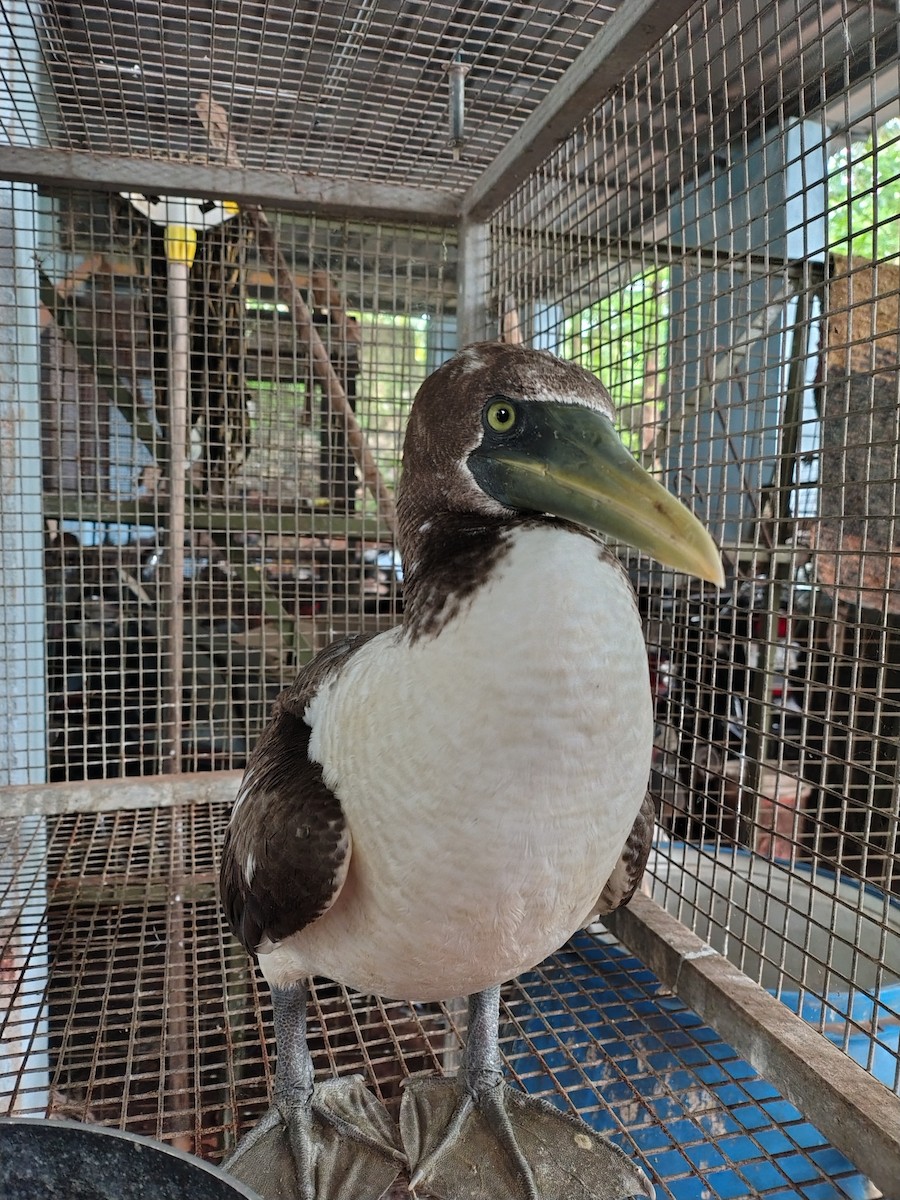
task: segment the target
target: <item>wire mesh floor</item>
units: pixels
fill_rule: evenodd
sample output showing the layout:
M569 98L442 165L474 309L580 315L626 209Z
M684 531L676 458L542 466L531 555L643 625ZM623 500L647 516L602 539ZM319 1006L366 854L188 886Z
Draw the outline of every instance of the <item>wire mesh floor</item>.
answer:
M189 806L0 821L0 1107L19 1115L58 1115L129 1129L218 1160L266 1107L275 1057L266 990L223 924L215 888L214 849L220 842L229 807L205 803ZM811 1124L609 934L584 933L537 969L504 988L502 1043L510 1073L524 1089L574 1110L643 1163L663 1200L789 1200L867 1200L880 1194ZM404 1077L416 1072L455 1069L466 1006L386 1003L319 980L313 991L313 1054L321 1073L363 1073L390 1109L396 1110ZM45 1043L49 1053L49 1079L39 1067Z

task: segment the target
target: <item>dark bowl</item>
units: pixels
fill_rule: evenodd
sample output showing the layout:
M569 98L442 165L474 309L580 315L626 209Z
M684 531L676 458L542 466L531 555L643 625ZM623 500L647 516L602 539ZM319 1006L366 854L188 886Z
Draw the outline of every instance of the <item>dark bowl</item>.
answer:
M209 1163L150 1139L125 1132L67 1121L0 1118L0 1194L4 1200L260 1200L257 1194Z

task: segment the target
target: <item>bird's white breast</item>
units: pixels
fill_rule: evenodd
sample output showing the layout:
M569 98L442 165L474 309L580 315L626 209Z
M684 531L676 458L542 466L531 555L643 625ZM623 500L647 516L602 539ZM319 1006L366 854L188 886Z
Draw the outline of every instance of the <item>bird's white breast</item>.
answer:
M653 736L646 653L634 600L618 569L603 559L595 541L565 529L544 526L523 530L486 582L437 636L410 643L398 629L365 644L309 706L310 755L323 764L326 781L342 802L353 845L348 879L331 911L260 959L265 974L272 982L285 982L300 973L325 975L361 990L399 998L438 999L472 992L512 977L554 951L584 922L611 873L645 794Z

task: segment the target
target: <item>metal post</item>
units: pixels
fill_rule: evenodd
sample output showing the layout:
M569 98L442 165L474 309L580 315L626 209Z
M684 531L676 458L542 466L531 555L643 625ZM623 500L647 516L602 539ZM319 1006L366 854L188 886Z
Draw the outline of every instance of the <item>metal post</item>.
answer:
M168 627L168 642L163 659L165 664L163 696L166 706L162 769L167 773L179 773L182 765L182 714L184 631L184 558L189 374L190 350L188 297L189 263L170 253L168 260L169 315L168 444L168 517L165 590L168 612L160 614L164 627Z
M489 309L491 289L490 266L490 228L487 222L463 220L459 226L458 330L460 346L487 339L492 335L489 326Z

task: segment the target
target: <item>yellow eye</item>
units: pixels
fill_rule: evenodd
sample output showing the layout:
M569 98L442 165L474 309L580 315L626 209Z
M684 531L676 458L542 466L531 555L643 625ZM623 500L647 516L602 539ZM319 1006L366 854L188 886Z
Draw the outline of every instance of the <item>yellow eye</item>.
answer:
M492 401L487 407L485 415L487 424L491 430L500 433L510 432L515 426L517 419L516 407L511 402L504 400Z

